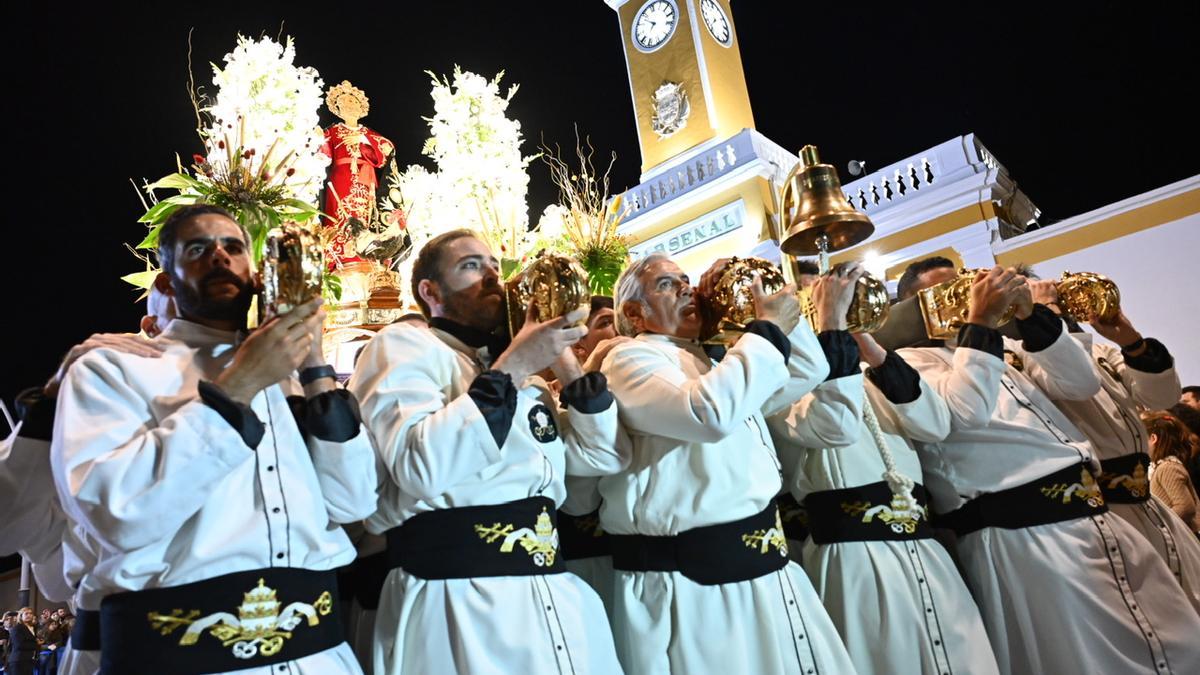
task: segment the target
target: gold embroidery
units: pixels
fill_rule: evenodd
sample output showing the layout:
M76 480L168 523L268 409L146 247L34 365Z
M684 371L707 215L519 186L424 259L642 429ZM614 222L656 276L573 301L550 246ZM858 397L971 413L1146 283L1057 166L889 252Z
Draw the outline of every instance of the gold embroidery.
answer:
M558 533L544 507L533 529L525 527L517 529L511 524L502 525L497 522L488 527L481 524L474 525L474 529L481 539L490 544L503 538L500 548L501 553L511 553L517 543L532 557L534 564L540 567L548 567L553 566L559 543Z
M773 545L781 556L786 556L788 551L787 543L778 509L776 509L775 526L770 528L755 530L749 534L742 535L743 543L750 548L759 548L760 554L766 554Z
M1099 486L1085 466L1081 471L1081 477L1080 482L1071 484L1059 483L1041 488L1041 492L1047 497L1054 499L1061 497L1062 504L1068 504L1074 498L1085 500L1088 505L1094 507L1102 506L1105 502Z
M1024 366L1023 361L1015 352L1006 349L1003 353L1006 364L1012 367L1019 372L1023 371Z
M243 603L238 607L238 617L226 612L217 612L201 618L198 610L173 609L169 615L150 611L148 618L152 628L165 636L182 627L187 626L178 644L182 646L195 645L205 631L222 642L222 647L231 647L235 658L248 659L257 655L272 656L283 648L285 640L292 638L292 631L305 619L309 627L319 625L319 616L328 616L332 611L332 596L329 591L323 592L313 604L295 602L280 610L281 603L277 599L277 592L264 584L264 580L260 578L257 587L244 595Z
M605 534L601 527L597 516L588 515L590 516L580 517L572 520L576 529L584 533L590 534L593 538L599 538Z
M779 507L782 523L795 522L807 528L809 517L807 511L804 507L799 505L794 506L790 505L782 505Z
M927 517L927 511L909 493L894 494L889 505L873 505L869 502L862 501L854 502L843 502L840 507L850 516L862 516L862 522L869 523L876 518L883 523L888 524L893 531L899 534L914 534L920 520Z
M1108 489L1111 490L1122 487L1128 491L1131 496L1140 498L1148 494L1148 480L1145 466L1139 461L1135 466L1133 471L1129 474L1102 473L1099 481L1106 484Z

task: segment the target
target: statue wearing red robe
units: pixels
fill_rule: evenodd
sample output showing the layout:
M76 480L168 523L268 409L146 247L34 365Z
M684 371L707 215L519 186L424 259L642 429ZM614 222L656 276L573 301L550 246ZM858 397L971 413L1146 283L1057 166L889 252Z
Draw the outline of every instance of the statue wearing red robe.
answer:
M339 228L329 247L329 254L337 259L330 262L338 264L362 260L354 244L354 234L371 223L371 217L375 208L375 195L378 182L376 170L384 166L395 151L393 144L380 134L358 123L369 112L369 103L364 93L346 81L330 89L327 98L329 109L343 121L333 125L326 130L322 151L331 158L324 207L326 226ZM351 231L351 219L356 220Z

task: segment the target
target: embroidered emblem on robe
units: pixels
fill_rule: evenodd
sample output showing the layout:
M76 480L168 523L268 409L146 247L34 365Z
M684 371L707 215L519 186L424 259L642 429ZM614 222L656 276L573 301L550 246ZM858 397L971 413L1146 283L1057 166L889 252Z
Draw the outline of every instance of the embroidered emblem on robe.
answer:
M1023 371L1024 364L1021 358L1013 351L1005 349L1003 352L1006 364L1012 367L1019 372Z
M1138 462L1135 466L1133 471L1129 474L1102 473L1099 480L1105 484L1108 490L1123 488L1133 497L1140 498L1148 494L1149 487L1146 469L1142 462Z
M542 512L538 517L534 528L523 527L516 530L512 524L493 523L490 527L479 524L474 525L474 529L481 539L490 544L502 538L500 549L501 553L512 553L517 543L530 555L534 564L540 567L548 567L553 566L559 545L559 535L544 507Z
M225 612L217 612L201 618L199 610L184 611L176 608L169 614L150 612L148 618L152 628L165 636L183 626L187 626L179 642L182 647L196 644L204 632L221 641L223 647L231 647L235 658L250 659L257 655L272 656L280 652L296 627L306 620L309 627L319 625L319 616L328 616L332 610L332 594L328 591L323 592L313 604L295 602L282 609L275 590L265 586L263 579L259 579L258 586L244 595L244 600L238 608L238 616Z
M854 516L862 515L862 522L869 523L876 519L888 525L895 533L913 534L916 530L920 520L927 517L927 511L917 502L909 490L899 494L894 494L889 505L873 505L869 502L863 501L842 503L841 508L848 514Z
M541 404L537 404L529 412L528 417L530 429L535 439L542 443L548 443L558 439L557 427L551 412L547 407Z
M605 533L602 529L598 517L593 515L572 519L573 525L578 531L596 538L602 537Z
M1086 501L1089 506L1096 507L1104 505L1105 501L1102 495L1100 488L1089 471L1085 467L1081 471L1080 482L1071 484L1061 483L1041 488L1041 492L1046 496L1052 499L1061 498L1062 504L1068 504L1073 498Z
M742 535L743 543L750 548L758 548L761 554L767 554L772 546L776 548L780 556L787 556L787 543L778 508L776 509L775 526L771 528L755 530L749 534Z

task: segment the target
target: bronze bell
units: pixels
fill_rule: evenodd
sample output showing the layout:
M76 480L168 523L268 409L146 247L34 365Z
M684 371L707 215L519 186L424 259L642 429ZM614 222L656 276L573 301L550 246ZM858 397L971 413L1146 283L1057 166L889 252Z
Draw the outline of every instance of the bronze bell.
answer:
M783 252L793 256L810 256L851 247L867 239L874 232L874 226L866 215L853 207L845 197L835 167L820 163L816 146L806 145L800 152L800 161L785 180L781 194L780 219L781 229L785 232L781 247ZM825 239L824 247L820 241L823 235Z

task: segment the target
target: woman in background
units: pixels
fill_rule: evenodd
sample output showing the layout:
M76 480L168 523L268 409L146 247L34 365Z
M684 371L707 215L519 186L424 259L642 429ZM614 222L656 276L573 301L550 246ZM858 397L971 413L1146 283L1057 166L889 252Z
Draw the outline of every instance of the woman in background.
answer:
M1164 501L1185 523L1194 532L1200 532L1200 501L1187 469L1188 463L1197 452L1197 438L1174 416L1164 412L1144 413L1142 419L1149 434L1151 465L1150 481L1152 494Z

